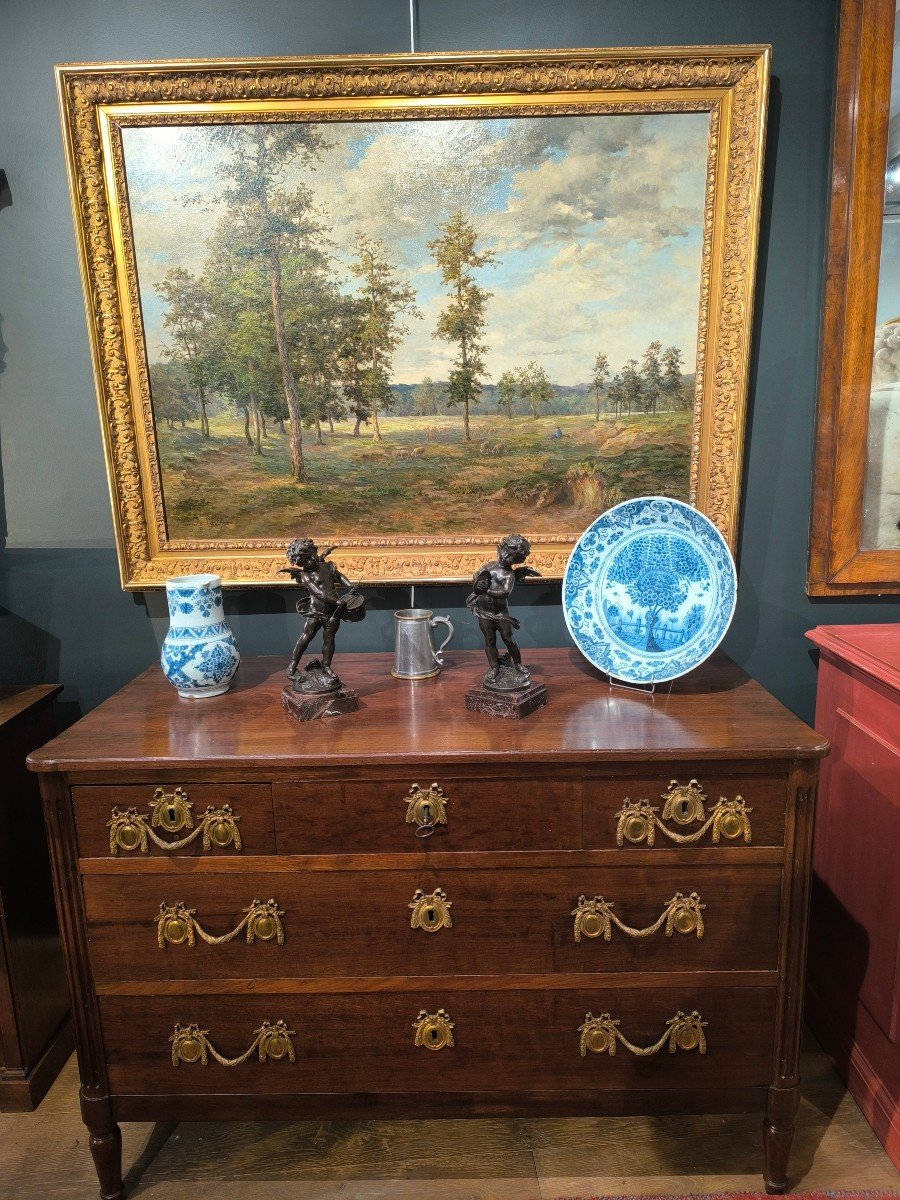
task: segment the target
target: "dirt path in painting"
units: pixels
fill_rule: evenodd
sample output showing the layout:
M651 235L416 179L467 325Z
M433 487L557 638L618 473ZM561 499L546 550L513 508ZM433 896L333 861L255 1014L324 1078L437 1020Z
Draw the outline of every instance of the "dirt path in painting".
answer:
M353 439L349 426L339 426L317 447L307 432L304 446L311 483L299 487L290 481L287 439L272 426L260 457L249 450L240 421L222 415L211 418L211 438L202 439L196 426L157 429L169 534L173 538L290 538L302 530L317 536L431 535L480 531L502 533L514 528L539 535L578 530L609 505L632 495L659 493L687 499L690 432L690 413L663 413L595 422L588 416L474 417L472 443L461 442L461 422L453 416L382 418L383 443L375 444L368 435Z

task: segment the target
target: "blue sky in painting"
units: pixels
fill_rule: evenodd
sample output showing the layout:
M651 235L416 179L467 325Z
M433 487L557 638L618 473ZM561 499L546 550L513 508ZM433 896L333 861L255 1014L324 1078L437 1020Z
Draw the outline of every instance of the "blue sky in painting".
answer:
M460 206L477 229L481 246L494 252L497 264L479 271L480 281L493 293L487 307L486 362L492 378L535 358L558 384L586 382L596 351L605 350L616 369L654 338L681 346L689 371L695 359L708 119L704 113L654 115L338 123L321 127L329 145L315 169L298 165L287 172L285 186L307 185L333 239L336 268L350 291L355 284L346 269L359 233L385 241L401 275L415 287L423 320L413 320L395 359L395 380L409 382L446 376L453 350L431 336L444 299L440 278L426 247L442 223ZM126 166L149 354L157 358L163 343L163 306L154 288L173 265L200 272L205 256L205 239L223 213L221 159L203 127L125 129Z

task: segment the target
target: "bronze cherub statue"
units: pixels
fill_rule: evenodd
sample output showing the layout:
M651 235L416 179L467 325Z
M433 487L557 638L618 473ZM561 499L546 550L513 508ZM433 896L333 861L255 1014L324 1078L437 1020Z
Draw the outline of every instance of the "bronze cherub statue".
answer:
M483 687L496 692L522 691L531 685L531 673L522 663L521 653L513 633L521 624L509 612L508 599L518 580L541 575L538 571L522 565L532 550L529 540L520 534L511 534L504 538L497 547L497 559L486 564L474 574L473 589L465 604L477 619L484 639L484 648L490 667L483 680ZM500 656L497 646L498 633L506 648L506 653Z
M285 553L291 566L280 569L308 592L296 605L297 612L305 618L303 630L295 646L287 674L292 683L290 689L295 695L324 696L344 691L341 681L332 669L336 633L343 620L358 621L365 617L365 601L363 596L328 558L333 546L320 551L311 538L298 538L291 542ZM299 669L301 658L312 640L321 629L323 638L321 658L309 660L301 674Z

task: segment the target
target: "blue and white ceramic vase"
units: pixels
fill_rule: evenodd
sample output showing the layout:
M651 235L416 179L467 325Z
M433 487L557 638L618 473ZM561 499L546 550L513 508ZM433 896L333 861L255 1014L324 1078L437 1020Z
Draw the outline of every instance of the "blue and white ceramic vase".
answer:
M218 696L227 691L240 661L240 655L233 635L225 619L221 580L218 576L199 574L172 578L167 581L166 588L170 619L170 627L163 644L161 655L161 666L166 677L184 698L198 699Z

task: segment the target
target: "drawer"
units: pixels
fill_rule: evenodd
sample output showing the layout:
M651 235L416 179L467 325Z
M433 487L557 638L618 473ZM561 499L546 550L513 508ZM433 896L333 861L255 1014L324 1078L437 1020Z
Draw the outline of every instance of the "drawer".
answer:
M666 988L621 989L436 991L427 989L400 992L303 994L108 996L99 1000L110 1087L112 1094L342 1093L541 1092L761 1086L771 1081L776 990L763 988ZM695 1012L704 1023L705 1053L701 1053L696 1028L683 1020ZM448 1034L440 1010L451 1024L452 1044L441 1044ZM655 1052L637 1056L635 1049L656 1047ZM671 1034L678 1043L670 1053Z
M788 787L786 776L777 776L662 765L657 772L611 778L585 778L584 783L584 845L586 849L653 847L654 851L676 851L683 845L700 847L783 846Z
M404 777L338 781L299 781L274 785L273 793L278 851L285 854L473 850L577 849L581 847L581 783L539 777L493 778L460 778L419 770Z
M684 868L672 865L647 867L266 872L262 873L201 872L131 875L124 890L119 876L87 875L83 881L94 980L100 985L125 980L304 977L477 975L576 972L771 970L776 969L781 877L779 866ZM691 892L699 896L699 911L690 900Z
M79 852L81 858L101 857L138 858L144 857L233 855L239 853L254 855L275 853L270 785L241 783L189 784L182 786L152 783L124 786L76 786L71 789Z

